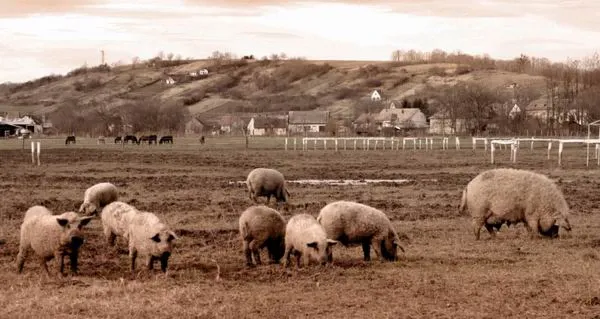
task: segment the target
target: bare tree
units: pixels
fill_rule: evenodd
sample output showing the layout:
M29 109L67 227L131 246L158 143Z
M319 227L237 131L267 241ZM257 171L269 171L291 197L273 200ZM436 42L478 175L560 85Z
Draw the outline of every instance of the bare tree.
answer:
M172 61L174 56L175 55L171 52L169 52L166 57L167 57L167 60Z
M135 69L136 65L140 62L140 58L137 56L136 56L132 58L132 69Z

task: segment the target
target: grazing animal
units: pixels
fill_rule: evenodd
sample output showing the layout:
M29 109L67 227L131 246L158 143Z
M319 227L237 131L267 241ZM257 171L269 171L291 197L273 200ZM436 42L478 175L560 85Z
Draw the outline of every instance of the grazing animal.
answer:
M323 228L312 215L306 214L297 214L290 218L286 226L285 239L285 248L283 265L284 269L289 264L291 255L295 255L297 268L300 264L301 258L303 258L304 266L308 266L311 260L319 263L323 265L327 263L328 257L332 254L331 250L333 245L337 244L337 241L333 240L327 238L325 230Z
M128 234L129 244L129 254L131 262L131 275L135 276L136 261L138 254L147 258L146 261L147 269L152 270L155 261L160 259L161 269L165 274L167 271L169 258L171 255L173 247L173 241L178 238L173 231L172 231L163 223L159 219L155 214L148 212L141 212L134 215L129 224Z
M553 238L557 237L560 226L569 232L571 228L569 220L569 207L562 193L554 182L544 175L530 171L524 170L502 168L484 171L471 180L463 191L459 210L460 214L467 211L471 212L473 231L476 240L480 239L480 229L492 215L494 223L505 222L515 223L523 222L531 237L538 233L543 236ZM490 234L493 238L495 235L492 231Z
M201 144L204 144L205 142L205 137L203 136L201 136L200 141Z
M157 144L158 137L156 136L158 135L149 135L148 138L148 144L153 144L151 143Z
M123 140L123 141L126 145L130 140L132 143L133 144L139 144L137 137L133 135L126 135Z
M254 260L257 265L261 265L260 254L260 250L266 246L271 263L278 263L283 255L285 247L284 245L286 222L279 212L273 209L263 205L249 207L242 213L239 219L239 231L243 244L243 251L245 255L247 266L254 266L252 259L254 255Z
M398 247L404 253L404 249L400 244L400 240L389 219L381 210L360 203L349 201L337 201L328 204L322 208L317 218L317 220L324 228L328 238L336 240L340 242L345 246L349 246L362 245L364 257L364 261L370 261L370 247L372 246L377 255L384 261L396 261ZM328 259L330 263L333 259L331 254Z
M159 144L168 143L173 144L173 136L162 136L159 141Z
M89 223L92 217L80 217L74 212L67 212L60 215L53 215L46 207L40 206L33 206L26 211L23 222L20 229L20 240L19 251L17 257L17 269L18 273L22 272L26 259L32 250L39 258L42 267L48 277L50 276L47 265L47 261L56 258L59 264L59 273L64 276L64 256L70 257L70 267L73 274L77 273L79 250L84 242L84 237L82 228Z
M88 188L84 193L84 199L78 211L80 214L91 215L95 215L99 213L103 208L105 206L117 200L118 200L118 190L114 184L106 182L102 182L94 185Z
M122 138L121 136L117 136L116 138L115 136L114 142L115 144L122 143Z
M137 142L138 146L139 144L143 144L143 142L148 142L149 140L149 136L144 135L142 136L137 140Z
M76 139L74 135L72 136L67 136L66 140L65 141L65 145L69 144L73 143L71 144L76 144Z
M257 196L266 197L267 199L266 203L269 204L271 196L275 197L277 203L288 203L290 194L287 189L285 179L282 173L274 169L266 168L256 168L249 173L246 181L250 199L254 201L254 203L258 203Z
M134 216L140 212L138 209L126 203L119 201L114 201L107 205L102 209L101 216L103 232L108 244L111 246L115 246L115 241L118 235L126 240L128 240L128 234L129 226Z

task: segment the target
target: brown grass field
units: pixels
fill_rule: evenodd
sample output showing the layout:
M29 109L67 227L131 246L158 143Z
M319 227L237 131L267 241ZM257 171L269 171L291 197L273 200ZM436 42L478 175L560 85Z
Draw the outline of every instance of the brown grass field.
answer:
M75 147L43 146L41 167L32 166L29 147L20 151L16 140L0 145L2 196L0 202L0 238L7 240L0 248L0 318L539 318L600 318L600 217L598 213L600 193L600 174L596 165L585 168L585 148L575 147L566 150L564 168L557 167L554 151L552 159L547 161L545 147L521 150L517 164L508 163L508 151L499 151L497 164L491 165L483 149L442 150L330 151L285 151L280 147L259 147L254 143L250 149L208 143L203 146L130 146L123 148L81 142ZM305 212L315 215L328 202L342 199L358 201L385 210L403 239L406 251L398 262L362 261L361 248L334 247L334 266L282 269L281 265L265 265L250 269L246 268L237 229L237 218L241 212L252 204L243 185L229 183L243 180L251 169L262 166L278 168L289 179L410 179L406 184L371 184L364 186L335 186L290 184L291 208L283 216ZM166 278L157 270L149 274L138 261L138 278L131 281L125 242L118 239L118 254L107 247L102 236L99 219L90 223L80 256L79 275L46 279L35 259L29 259L22 274L17 274L15 260L18 250L19 229L24 212L32 205L41 204L58 213L77 209L88 186L101 181L110 181L119 187L122 200L160 215L179 235ZM469 217L457 214L461 189L479 172L492 167L514 167L536 170L558 181L572 209L573 231L557 239L529 239L523 225L502 229L494 241L484 229L481 241L475 241L471 231ZM57 274L53 260L48 264L52 273Z

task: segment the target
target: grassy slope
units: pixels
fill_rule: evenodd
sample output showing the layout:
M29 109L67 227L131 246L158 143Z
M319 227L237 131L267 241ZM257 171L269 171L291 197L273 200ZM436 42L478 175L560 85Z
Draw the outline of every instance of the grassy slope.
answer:
M452 84L459 80L477 80L493 88L513 82L536 87L542 93L544 82L542 77L499 71L477 71L457 76L453 74L456 64L433 64L406 66L394 66L392 62L372 61L288 61L267 63L253 62L237 67L216 67L204 59L178 66L165 68L152 68L140 65L135 68L123 65L108 72L97 72L65 77L53 82L33 88L26 88L11 92L5 88L0 90L0 112L31 112L35 114L48 113L74 101L84 105L92 100L111 106L117 106L123 103L156 96L166 102L206 96L188 107L193 114L209 112L217 114L235 111L286 111L292 109L326 109L343 116L354 116L355 104L366 101L373 89L382 89L386 97L393 99L408 98L423 95L428 85L434 87L445 84ZM171 86L164 83L167 74L185 74L206 67L211 71L210 77ZM75 88L78 84L87 84L96 81L96 87L78 92ZM435 76L430 70L434 67L444 69L447 73L445 77ZM378 70L369 75L359 69L368 65L376 66ZM330 65L331 69L326 69L325 64ZM261 108L256 105L266 106Z

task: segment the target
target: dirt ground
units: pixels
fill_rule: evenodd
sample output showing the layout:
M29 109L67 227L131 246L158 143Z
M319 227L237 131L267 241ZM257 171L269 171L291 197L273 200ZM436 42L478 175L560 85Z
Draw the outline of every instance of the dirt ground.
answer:
M566 169L557 168L555 159L547 161L544 148L520 152L518 164L509 164L507 151L499 152L499 164L491 165L481 150L331 151L237 150L177 151L157 147L156 150L59 148L44 150L41 167L31 167L29 150L1 150L0 238L7 241L0 249L0 318L418 318L600 318L600 217L598 213L600 193L600 170L594 166L586 170L582 151L568 153ZM243 185L229 183L243 180L251 169L262 166L278 168L289 179L409 179L410 183L339 186L290 184L291 208L284 216L305 212L315 215L326 203L341 199L358 201L384 210L400 234L406 251L397 262L363 262L361 248L334 247L334 265L285 270L279 265L265 265L251 269L246 268L237 229L237 218L241 212L252 204ZM57 213L77 209L87 186L109 180L119 188L122 200L161 216L179 235L171 261L168 279L159 272L140 271L137 279L131 281L125 242L118 240L118 254L107 247L102 236L99 219L90 224L80 258L80 275L46 280L36 259L29 259L22 274L16 274L15 260L18 250L19 227L26 209L39 203ZM536 170L558 181L572 209L572 232L557 239L530 239L522 225L502 229L494 241L485 230L480 241L475 241L470 228L470 219L457 213L461 190L478 172L493 167L516 167ZM53 260L49 265L52 272L57 273Z

